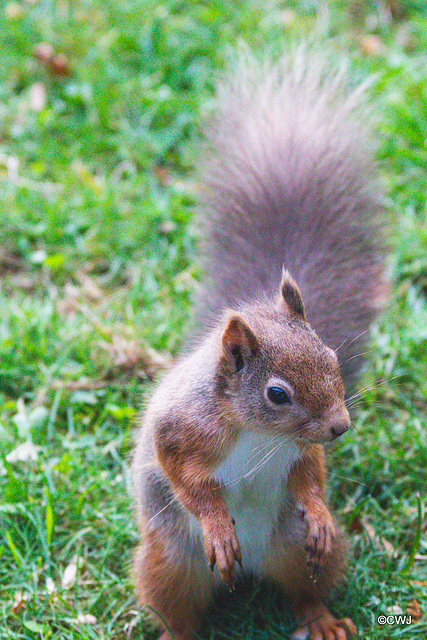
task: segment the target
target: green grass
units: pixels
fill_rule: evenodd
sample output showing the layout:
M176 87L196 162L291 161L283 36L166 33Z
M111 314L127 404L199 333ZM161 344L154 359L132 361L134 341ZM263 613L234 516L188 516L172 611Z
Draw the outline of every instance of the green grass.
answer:
M327 39L336 59L347 58L354 82L374 74L372 90L389 216L393 219L390 305L373 330L372 349L362 387L369 387L355 411L353 431L330 451L331 499L350 535L353 555L347 582L331 604L336 612L354 617L363 639L424 638L427 630L427 524L424 514L427 480L427 55L427 8L422 0L401 0L403 14L387 19L386 3L330 1L328 13L316 2L159 1L41 0L33 2L7 2L0 5L0 278L0 497L0 639L153 638L145 613L137 608L128 572L137 537L130 497L129 466L136 412L152 386L153 375L176 353L183 335L198 274L195 233L191 225L194 191L191 171L197 161L202 115L209 107L215 70L222 67L227 51L243 39L256 49L280 50L301 38ZM287 638L293 622L281 597L267 586L252 582L234 596L225 596L208 617L199 637L226 640ZM375 618L397 606L404 610L415 597L425 618L410 626L379 626ZM68 75L60 76L33 54L41 42L67 57ZM8 455L26 441L37 447L35 460L15 461ZM61 584L68 565L77 565L76 581L66 588ZM366 534L366 523L394 548L388 553L381 542ZM76 623L79 614L92 614L97 622ZM379 41L365 40L373 33Z

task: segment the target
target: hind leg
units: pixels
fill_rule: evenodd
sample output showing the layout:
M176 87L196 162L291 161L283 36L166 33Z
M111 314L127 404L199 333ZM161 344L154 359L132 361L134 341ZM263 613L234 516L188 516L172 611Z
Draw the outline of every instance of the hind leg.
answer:
M338 619L331 614L325 604L321 600L304 597L302 599L293 601L293 612L300 624L299 628L292 634L292 640L306 640L309 638L312 640L346 640L356 635L356 627L350 618L346 618Z
M344 537L338 529L330 551L324 562L319 575L313 577L313 567L307 566L307 552L305 548L305 535L302 531L300 536L292 537L284 532L274 540L271 553L267 561L266 572L267 577L280 586L290 599L293 612L299 624L298 629L292 634L292 640L346 640L356 634L356 627L349 618L337 619L329 611L324 603L334 586L340 582L344 569L345 547ZM295 521L294 526L294 532L297 525Z
M213 577L207 567L207 560L203 564L198 558L194 559L188 551L180 553L175 544L173 544L164 530L147 529L144 533L144 541L136 551L134 561L134 578L140 604L148 605L155 622L163 631L160 640L172 640L171 632L175 640L191 640L200 625L203 614L212 598L214 590Z

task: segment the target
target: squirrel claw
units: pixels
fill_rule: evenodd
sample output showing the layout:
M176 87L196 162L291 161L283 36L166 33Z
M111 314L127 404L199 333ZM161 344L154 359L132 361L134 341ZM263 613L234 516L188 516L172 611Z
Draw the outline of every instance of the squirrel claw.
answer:
M234 527L231 521L217 521L209 522L204 525L204 536L206 553L209 561L209 565L212 571L213 571L216 564L221 578L229 588L233 587L235 579L235 562L241 563L241 552L239 543L234 531Z
M321 574L322 568L319 564L315 563L312 564L312 569L310 577L313 581L315 584L319 578Z
M327 557L331 551L333 538L335 538L336 532L333 520L325 504L319 501L316 505L312 506L312 511L299 505L298 513L304 512L304 519L307 524L307 536L305 548L308 554L307 559L307 564L314 566L323 566Z

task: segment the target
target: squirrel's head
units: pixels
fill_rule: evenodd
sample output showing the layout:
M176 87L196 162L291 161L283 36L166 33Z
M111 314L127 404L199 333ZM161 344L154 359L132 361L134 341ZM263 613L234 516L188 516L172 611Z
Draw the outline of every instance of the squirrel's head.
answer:
M304 307L300 291L288 272L284 271L280 288L280 293L274 305L249 306L238 312L227 311L221 336L217 381L219 392L235 418L243 427L267 433L282 434L291 439L320 443L332 440L347 431L350 425L350 418L344 402L344 388L337 357L334 351L324 344L306 321Z

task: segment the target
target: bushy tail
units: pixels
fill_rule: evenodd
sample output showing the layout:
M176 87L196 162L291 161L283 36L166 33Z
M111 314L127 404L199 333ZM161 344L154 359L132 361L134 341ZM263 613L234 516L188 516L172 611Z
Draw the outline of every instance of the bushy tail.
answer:
M348 91L341 74L326 73L324 63L317 63L315 54L300 53L290 59L284 59L273 65L259 64L248 54L242 55L218 85L216 110L206 130L210 149L201 165L201 218L204 225L204 247L205 273L198 306L198 325L208 328L224 308L276 294L280 282L282 263L288 268L302 291L308 320L326 344L339 351L344 378L348 386L360 367L364 340L385 292L379 187L376 180L369 134L363 123L364 115L360 97L363 90Z

